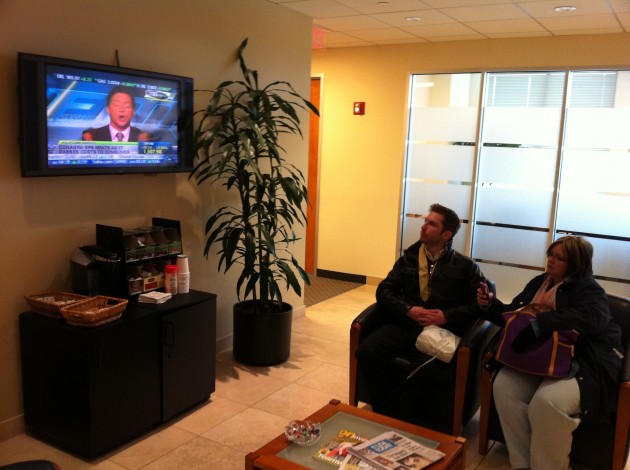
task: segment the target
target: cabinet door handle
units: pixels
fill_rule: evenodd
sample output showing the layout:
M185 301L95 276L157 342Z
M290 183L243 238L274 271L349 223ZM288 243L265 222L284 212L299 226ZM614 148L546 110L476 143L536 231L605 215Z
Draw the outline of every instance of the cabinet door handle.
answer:
M174 347L175 345L175 326L173 322L167 322L165 326L165 337L166 335L165 341L166 345L170 347Z

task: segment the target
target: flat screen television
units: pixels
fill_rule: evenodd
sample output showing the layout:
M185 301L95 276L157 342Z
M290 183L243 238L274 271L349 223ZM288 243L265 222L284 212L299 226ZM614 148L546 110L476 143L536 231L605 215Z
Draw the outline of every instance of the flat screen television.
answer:
M192 133L193 99L193 82L191 78L167 74L24 53L18 53L18 87L20 123L21 176L62 176L75 175L190 172L193 167Z

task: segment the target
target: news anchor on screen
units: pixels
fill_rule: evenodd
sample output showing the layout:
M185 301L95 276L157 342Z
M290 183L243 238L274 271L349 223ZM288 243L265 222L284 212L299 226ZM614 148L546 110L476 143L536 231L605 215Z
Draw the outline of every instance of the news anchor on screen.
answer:
M87 129L82 132L82 139L86 141L139 142L149 140L149 134L135 127L131 126L131 121L135 111L135 101L131 92L124 87L119 86L112 89L108 94L106 98L106 108L110 119L110 123L103 127Z

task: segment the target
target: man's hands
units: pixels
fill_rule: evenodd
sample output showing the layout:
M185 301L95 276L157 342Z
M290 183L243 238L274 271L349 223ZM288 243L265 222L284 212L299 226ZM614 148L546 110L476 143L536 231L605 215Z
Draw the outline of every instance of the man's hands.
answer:
M446 324L446 319L442 310L436 309L427 309L418 306L414 306L409 309L406 314L410 318L414 321L423 326L432 325L442 325Z

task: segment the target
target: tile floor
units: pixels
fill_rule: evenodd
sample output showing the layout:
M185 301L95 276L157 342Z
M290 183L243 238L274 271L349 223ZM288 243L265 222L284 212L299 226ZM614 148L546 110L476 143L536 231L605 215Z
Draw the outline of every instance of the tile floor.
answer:
M285 364L268 368L249 367L233 362L230 351L219 353L217 360L216 390L209 401L150 434L94 461L85 461L24 434L0 443L0 465L21 460L47 459L57 462L63 470L97 469L101 470L144 469L200 469L221 470L244 469L244 456L283 432L283 428L290 420L304 418L324 405L332 398L348 402L348 342L350 321L365 307L374 301L375 286L362 286L349 292L307 308L305 317L294 319L291 356ZM474 418L463 431L468 440L467 470L509 469L506 448L500 444L495 444L484 458L477 453L477 437L478 423Z

